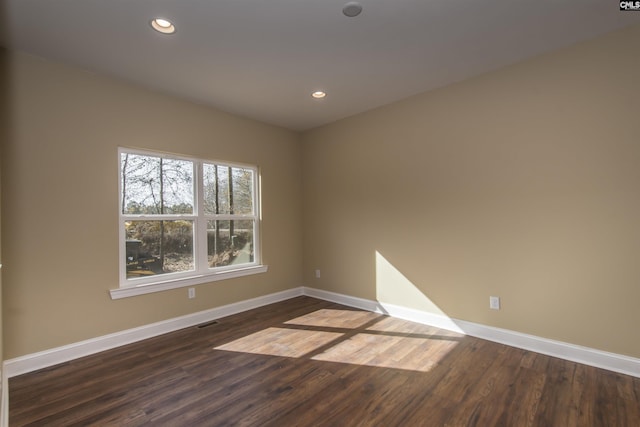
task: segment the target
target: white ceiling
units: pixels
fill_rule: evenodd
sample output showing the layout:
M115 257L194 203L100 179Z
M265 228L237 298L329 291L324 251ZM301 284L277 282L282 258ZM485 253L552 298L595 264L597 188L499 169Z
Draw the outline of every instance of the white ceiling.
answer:
M640 12L621 12L616 0L360 0L364 10L360 16L348 18L341 13L345 0L5 0L0 7L0 42L5 46L127 80L236 114L296 130L308 129L488 71L548 51L573 44L640 21ZM153 31L148 22L156 16L172 20L177 28L176 34L168 36ZM319 89L327 91L327 98L317 101L309 93Z

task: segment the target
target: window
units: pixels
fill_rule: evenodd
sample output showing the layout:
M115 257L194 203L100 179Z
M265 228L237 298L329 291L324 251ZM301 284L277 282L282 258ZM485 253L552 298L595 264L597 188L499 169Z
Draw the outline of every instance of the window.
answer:
M266 271L266 267L260 265L259 249L258 182L257 167L148 152L119 149L120 227L120 288L145 288L141 291L121 293L116 290L111 291L114 298L190 285Z

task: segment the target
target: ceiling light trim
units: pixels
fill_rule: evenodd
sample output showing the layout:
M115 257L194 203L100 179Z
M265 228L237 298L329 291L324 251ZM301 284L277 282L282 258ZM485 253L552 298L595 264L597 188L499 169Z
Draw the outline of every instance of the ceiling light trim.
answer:
M158 32L164 34L168 34L168 35L176 33L176 28L172 22L164 18L155 18L150 21L151 27Z

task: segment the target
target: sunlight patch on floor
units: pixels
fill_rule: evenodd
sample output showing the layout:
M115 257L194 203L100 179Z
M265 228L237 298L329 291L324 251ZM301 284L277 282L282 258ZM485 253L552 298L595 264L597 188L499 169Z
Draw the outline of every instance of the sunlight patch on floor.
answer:
M226 344L213 348L216 350L223 350L284 357L301 357L318 348L327 344L343 335L342 333L279 328L271 327L246 336Z
M354 329L362 326L382 316L372 312L350 310L322 309L285 322L286 325L314 326L317 327L342 328Z
M263 355L296 358L308 358L316 361L342 363L425 372L437 365L458 342L462 335L445 331L429 326L410 322L374 313L362 311L333 309L321 309L285 322L278 327L270 327L216 347L213 349Z
M315 360L399 369L426 372L432 369L457 343L456 341L432 340L425 338L417 338L382 335L374 335L363 333L354 336L347 340L341 342L322 353L311 358Z
M388 316L386 316L374 324L367 327L366 330L370 331L389 332L419 335L421 336L430 335L443 332L436 327L412 322Z

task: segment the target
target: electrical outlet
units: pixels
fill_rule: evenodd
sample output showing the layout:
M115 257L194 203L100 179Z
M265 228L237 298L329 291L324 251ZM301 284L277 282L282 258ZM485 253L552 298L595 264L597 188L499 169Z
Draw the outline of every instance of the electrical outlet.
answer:
M492 296L490 296L490 309L496 310L500 310L500 297Z
M191 299L195 298L195 288L188 288L188 298Z
M316 269L315 272L315 276L316 278L320 278L321 276L321 274L320 269Z

